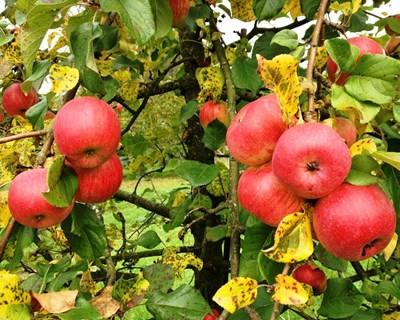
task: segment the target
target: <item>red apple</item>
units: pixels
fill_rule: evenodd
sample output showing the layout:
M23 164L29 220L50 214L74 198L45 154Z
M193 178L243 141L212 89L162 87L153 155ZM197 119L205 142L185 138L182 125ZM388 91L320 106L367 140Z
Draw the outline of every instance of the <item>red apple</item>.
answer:
M325 273L315 265L312 263L305 263L295 268L292 274L293 277L298 281L309 285L313 288L314 294L319 295L326 291L327 285L327 279Z
M69 215L73 208L73 204L65 208L58 208L53 206L47 202L42 193L48 191L47 178L47 169L33 169L25 171L16 176L12 182L8 194L8 204L11 214L17 222L26 226L34 228L46 228L57 224L61 222Z
M351 157L349 149L337 132L330 127L321 123L305 123L291 128L282 134L275 148L272 160L272 167L274 173L286 187L299 196L309 199L314 199L322 197L326 195L342 184L350 171L351 163Z
M285 215L298 211L303 207L304 200L291 192L278 180L272 171L272 165L269 163L259 167L249 167L244 171L239 180L237 192L239 201L243 208L255 216L260 220L269 225L276 227Z
M220 315L219 311L213 308L211 313L206 314L203 319L204 320L217 320Z
M118 146L120 137L120 125L117 115L107 103L95 97L81 97L72 100L65 104L57 114L54 123L54 135L55 141L61 153L65 155L67 160L72 164L74 168L95 168L110 158L115 152Z
M207 127L209 123L213 122L214 120L218 120L227 126L228 126L229 122L229 115L227 106L225 103L212 101L207 101L207 102L203 104L200 108L199 114L199 118L200 122L203 127Z
M176 27L179 27L183 25L188 15L190 8L190 0L168 0L170 8L171 8L173 19L172 25Z
M11 116L19 115L24 116L26 111L33 105L38 102L38 97L36 92L34 88L31 88L29 92L26 95L22 90L21 83L14 83L5 89L3 93L3 106L6 112Z
M327 251L340 258L352 261L357 261L365 259L374 255L382 251L389 243L395 231L396 225L396 212L391 202L384 192L378 187L373 185L367 186L356 186L345 183L334 191L317 202L313 217L313 226L318 239Z
M4 121L5 117L5 115L1 110L0 112L0 123Z
M356 46L359 50L359 54L357 58L358 60L362 56L366 54L383 54L384 51L381 45L375 41L369 38L362 36L356 37L348 39L348 42L352 45ZM345 72L337 74L338 68L337 64L330 58L328 58L327 65L327 69L328 77L331 82L334 82L339 85L343 85L346 81L350 74Z
M337 117L334 119L330 118L323 121L325 122L323 123L332 124L333 129L343 138L347 146L349 146L349 147L356 141L357 137L357 130L353 122L350 120L346 118L341 117Z
M89 203L94 203L103 202L111 198L118 190L122 181L123 174L121 161L115 153L111 158L99 166L91 169L81 168L74 168L74 169L78 176L79 186L76 196L76 200L79 201Z
M282 133L286 130L286 126L283 120L278 98L273 94L261 97L243 107L232 120L227 130L226 141L229 151L234 158L244 164L252 166L257 166L266 163L271 160L272 154L276 144Z

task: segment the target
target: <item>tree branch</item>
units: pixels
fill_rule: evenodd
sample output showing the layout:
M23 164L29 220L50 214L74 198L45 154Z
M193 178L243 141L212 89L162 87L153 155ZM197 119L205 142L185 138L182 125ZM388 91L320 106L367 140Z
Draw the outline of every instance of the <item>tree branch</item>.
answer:
M9 222L1 240L0 241L0 260L2 259L7 243L10 236L16 223L15 219L13 218L11 218Z
M302 20L295 20L294 22L282 27L266 28L259 28L256 26L247 34L246 38L250 40L251 39L255 36L266 32L272 32L276 33L285 29L293 29L301 26L311 21L306 18Z
M22 133L18 134L1 138L0 139L0 144L2 144L13 141L22 139L27 138L42 136L47 134L48 130L44 129L42 130L37 131Z
M123 253L113 256L114 259L128 259L135 260L143 258L150 257L162 256L164 251L164 249L157 249L153 250L150 250L137 252L129 253ZM183 253L194 252L196 248L192 246L184 246L176 249L176 253Z

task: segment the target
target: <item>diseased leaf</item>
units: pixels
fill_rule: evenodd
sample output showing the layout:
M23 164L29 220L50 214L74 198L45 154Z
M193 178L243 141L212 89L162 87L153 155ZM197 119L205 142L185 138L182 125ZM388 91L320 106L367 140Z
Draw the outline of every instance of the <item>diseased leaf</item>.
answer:
M51 91L55 93L62 93L72 89L76 86L79 80L79 71L78 69L60 65L56 64L53 64L50 69L49 75L52 83Z
M20 286L20 277L5 270L0 270L0 306L5 305L26 304L30 304L31 298L29 293L24 291Z
M192 253L178 255L172 247L171 249L166 249L163 254L162 259L162 263L167 265L171 265L175 271L177 277L179 278L183 275L184 270L188 268L188 266L192 266L198 270L202 270L203 266L203 261L198 257Z
M246 21L246 22L255 20L256 18L253 9L253 0L230 0L232 15L232 17L242 21Z
M150 284L149 292L160 292L167 293L169 289L171 289L174 283L175 279L175 272L172 266L170 265L159 263L147 266L143 269L144 278L148 280Z
M225 78L223 73L220 67L209 66L211 67L207 67L196 69L196 78L199 84L201 90L198 95L199 102L204 102L210 98L213 100L219 100L220 96L222 95L223 89L225 82Z
M309 299L311 295L311 288L308 288L298 281L291 276L280 274L276 277L275 291L273 295L273 300L278 302L284 305L301 305L306 303Z
M107 319L111 317L117 313L120 308L120 303L112 298L112 293L113 287L111 286L106 286L106 287L101 293L101 294L93 298L91 301L92 306L96 309L102 318Z
M213 297L213 301L215 302L223 308L233 314L236 310L243 308L252 304L256 300L257 296L257 289L258 285L257 281L251 278L240 277L236 277L231 280L220 288L218 290Z
M360 8L362 4L362 0L350 0L346 1L335 1L330 4L329 9L330 10L343 12L345 16L348 16L357 12Z
M359 140L352 144L350 148L351 156L354 157L358 155L368 155L372 154L377 151L377 147L373 139L369 138L365 138Z
M8 192L4 191L0 191L0 229L2 229L6 228L11 218L11 214L8 205Z
M282 10L285 13L289 13L293 20L294 19L298 18L299 16L303 16L300 0L288 0Z

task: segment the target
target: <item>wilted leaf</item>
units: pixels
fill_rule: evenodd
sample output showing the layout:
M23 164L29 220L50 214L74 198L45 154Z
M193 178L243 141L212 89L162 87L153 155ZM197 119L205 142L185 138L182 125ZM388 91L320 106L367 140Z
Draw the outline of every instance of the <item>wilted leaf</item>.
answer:
M252 21L256 19L253 9L253 0L231 0L230 3L231 3L232 17L243 21Z
M32 293L33 297L38 301L43 308L50 313L60 313L68 311L75 307L75 301L78 294L78 290L67 290L63 291L45 293L41 294L37 293Z
M126 279L122 278L118 279L113 288L112 293L112 297L117 300L121 302L121 309L126 310L132 308L139 304L143 300L145 296L148 292L150 285L149 281L143 277L142 273L134 275L136 276L130 279Z
M8 205L8 199L7 201L8 196L8 192L4 191L1 191L0 194L0 229L2 229L6 227L11 217L11 214Z
M251 278L237 277L231 280L220 288L218 290L213 297L213 301L214 301L223 308L233 314L236 310L243 308L252 304L256 300L257 296L257 281Z
M391 240L384 250L383 249L383 254L386 262L387 261L388 261L393 254L396 248L398 240L398 236L395 232Z
M317 48L317 54L315 60L315 67L319 69L321 69L326 63L328 58L328 54L325 48L325 46L321 46Z
M258 56L259 72L261 78L264 82L265 87L276 93L279 99L284 119L289 124L292 119L299 109L299 97L303 91L297 74L297 70L299 62L297 59L290 55L286 54L282 54L275 57L271 60L265 60L262 56Z
M113 288L112 286L107 286L102 292L102 293L91 300L91 303L96 309L102 317L107 319L107 318L111 317L117 313L120 308L120 306L119 302L112 298L112 294Z
M287 263L291 263L304 260L310 257L313 252L313 247L310 216L306 213L297 212L285 216L279 224L275 233L274 240L274 246L262 251L268 258L278 262Z
M55 93L62 93L67 91L75 87L79 80L79 70L75 68L60 65L56 64L53 64L50 69L49 75L52 83L51 91Z
M149 293L157 291L167 293L169 289L171 289L174 283L175 277L175 272L172 266L160 263L157 263L152 265L146 266L143 271L144 278L148 280L150 284Z
M304 285L296 280L292 277L287 275L280 274L276 276L275 292L272 298L281 304L286 305L301 305L306 303L309 299L311 290L307 289Z
M351 156L353 157L357 155L368 154L372 154L377 151L377 147L373 139L369 138L365 138L360 140L359 140L352 144L350 148Z
M222 71L219 67L214 67L209 67L200 68L196 70L196 78L199 84L201 90L198 96L198 101L203 102L210 98L214 100L218 100L222 93L225 82L224 75Z

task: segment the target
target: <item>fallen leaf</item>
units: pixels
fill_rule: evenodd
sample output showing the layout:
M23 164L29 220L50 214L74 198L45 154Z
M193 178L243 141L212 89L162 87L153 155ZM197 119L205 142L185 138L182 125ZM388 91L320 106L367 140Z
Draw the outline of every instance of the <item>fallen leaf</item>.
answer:
M113 287L111 286L107 286L102 292L102 293L91 300L91 303L96 309L102 317L107 319L108 318L116 314L120 308L120 303L116 300L112 298L112 293Z
M75 300L78 294L78 290L66 290L64 291L52 292L40 294L38 293L32 293L33 296L47 312L52 313L62 313L70 310L75 307Z

